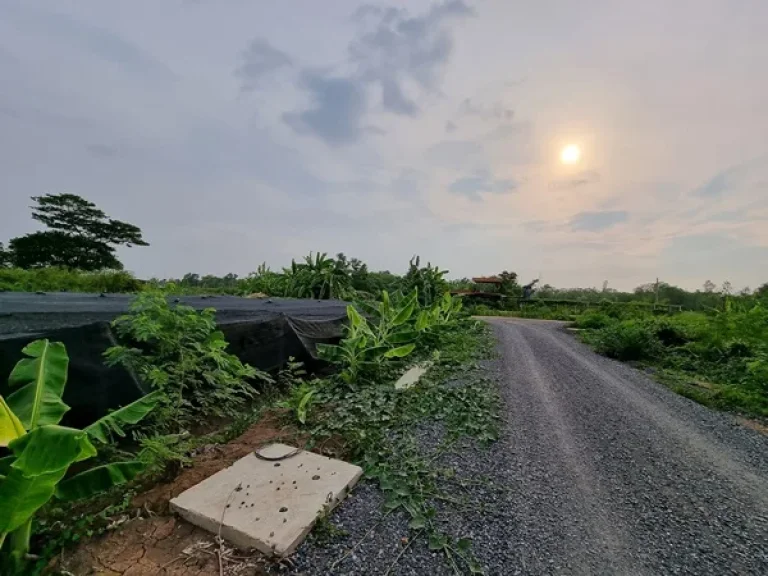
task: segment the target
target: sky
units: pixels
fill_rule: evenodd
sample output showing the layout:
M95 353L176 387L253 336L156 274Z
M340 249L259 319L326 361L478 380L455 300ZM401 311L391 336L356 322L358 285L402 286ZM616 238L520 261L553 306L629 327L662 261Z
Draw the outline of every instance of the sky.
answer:
M115 218L139 225L151 247L120 248L121 261L140 277L179 277L185 273L246 275L264 261L275 270L312 251L341 252L368 262L370 268L403 272L413 254L449 270L454 279L515 270L525 282L535 278L558 287L599 286L627 289L657 279L693 289L710 280L755 288L768 280L768 40L766 0L540 0L536 2L501 0L400 1L369 4L348 0L257 2L250 0L3 1L0 6L0 242L39 229L29 215L30 196L63 192L81 194ZM582 154L575 164L562 163L561 150L576 145Z

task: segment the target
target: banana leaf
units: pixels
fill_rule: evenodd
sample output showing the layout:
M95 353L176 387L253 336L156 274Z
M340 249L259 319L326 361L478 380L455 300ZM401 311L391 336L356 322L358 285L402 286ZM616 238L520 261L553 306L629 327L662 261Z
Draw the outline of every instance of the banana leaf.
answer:
M308 405L316 390L310 390L302 397L297 407L297 418L301 424L305 424L308 410Z
M40 508L48 502L53 495L57 484L66 473L66 468L48 473L30 477L26 476L18 469L11 467L9 474L0 484L0 540L5 535L15 530L27 522L35 513Z
M390 349L388 345L382 345L378 346L375 346L364 349L361 353L362 357L369 361L375 361L383 357L387 357L386 354Z
M418 315L414 326L417 331L422 331L431 325L429 313L425 310L421 310Z
M25 434L26 431L16 415L10 408L5 401L0 395L0 447L7 447L11 441Z
M49 425L36 428L27 434L13 441L8 446L16 457L11 467L20 471L26 476L30 477L68 468L72 464L92 457L97 454L86 433L82 430L54 425Z
M392 326L398 326L408 321L412 315L416 304L415 298L411 299L409 297L409 301L400 309L395 317L392 322Z
M353 305L348 305L346 310L348 318L351 324L351 326L356 327L360 326L364 322L365 322L364 318L360 315Z
M144 463L137 461L127 461L100 466L93 468L61 481L56 488L54 496L65 501L69 501L87 498L121 484L131 480L144 469Z
M58 423L69 408L61 399L67 379L68 356L64 345L59 342L51 343L47 340L37 340L23 348L23 353L31 358L21 359L14 368L9 378L9 384L11 388L22 386L7 398L8 405L18 418L26 430L41 426Z
M120 424L136 424L155 408L161 397L160 391L155 391L126 406L119 409L105 416L88 426L84 430L89 436L105 444L109 442L112 434L122 437L126 435Z
M415 348L415 344L409 344L399 347L390 349L384 353L384 358L402 358L409 355Z
M320 343L316 343L316 349L317 353L320 358L329 362L337 362L341 360L342 356L342 352L340 346L330 344Z
M405 330L405 331L393 333L387 340L389 344L403 344L411 342L419 337L419 332L414 330Z
M6 476L10 471L12 462L15 461L15 456L12 455L0 458L0 476Z
M58 482L63 478L71 464L94 456L96 452L84 431L53 425L37 427L29 433L11 442L9 446L15 457L8 468L8 473L0 484L0 537L23 525L53 496Z

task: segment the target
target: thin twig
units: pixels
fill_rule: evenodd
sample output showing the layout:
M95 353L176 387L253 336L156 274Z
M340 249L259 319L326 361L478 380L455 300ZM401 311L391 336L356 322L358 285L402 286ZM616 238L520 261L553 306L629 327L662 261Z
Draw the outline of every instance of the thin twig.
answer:
M394 568L397 564L405 552L411 545L415 540L418 537L425 531L422 529L414 535L402 549L398 555L389 567L384 575L385 576L389 576Z
M351 555L353 551L359 547L362 543L381 523L391 512L391 510L383 515L376 524L369 529L361 539L340 558L330 566L330 572L338 565Z
M218 528L217 540L218 548L217 555L218 559L219 571L220 576L224 575L222 558L223 552L223 541L221 536L221 532L226 511L230 504L235 492L242 491L242 483L239 483L230 493L228 496L222 511Z
M165 571L170 565L183 558L184 558L184 555L182 554L167 562L161 566L158 570L156 574L160 574L160 573Z

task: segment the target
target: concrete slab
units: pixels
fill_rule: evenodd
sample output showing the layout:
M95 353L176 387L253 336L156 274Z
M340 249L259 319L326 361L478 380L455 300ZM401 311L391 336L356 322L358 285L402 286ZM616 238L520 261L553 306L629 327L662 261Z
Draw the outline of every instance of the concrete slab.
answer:
M415 365L406 371L397 381L394 385L395 389L407 389L415 385L419 380L427 371L432 364L431 362L426 362Z
M285 458L281 460L264 460L252 453L186 491L170 502L171 509L188 521L213 533L241 548L255 548L266 554L283 557L292 553L309 532L320 514L336 506L361 477L362 469L357 466L282 444L272 444L260 450L258 454L267 459Z

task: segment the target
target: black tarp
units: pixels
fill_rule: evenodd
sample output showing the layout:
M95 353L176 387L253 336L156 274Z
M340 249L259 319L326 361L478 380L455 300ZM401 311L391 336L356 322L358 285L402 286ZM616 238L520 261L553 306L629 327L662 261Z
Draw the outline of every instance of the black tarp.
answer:
M0 395L8 395L7 376L22 355L21 348L35 339L44 338L65 343L70 359L69 379L63 400L72 408L64 423L79 426L90 423L110 410L133 401L148 391L145 385L124 369L105 365L101 354L116 342L110 323L115 317L128 311L132 296L64 293L37 294L6 292L0 294ZM285 299L252 299L229 296L191 296L168 299L198 309L215 308L218 327L224 332L229 345L228 350L250 365L268 371L280 368L291 356L311 363L317 342L335 342L341 337L346 315L346 303L341 301Z

